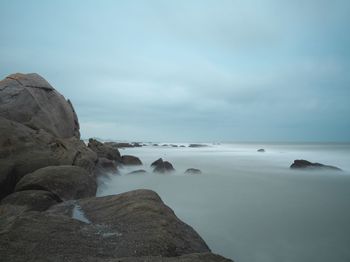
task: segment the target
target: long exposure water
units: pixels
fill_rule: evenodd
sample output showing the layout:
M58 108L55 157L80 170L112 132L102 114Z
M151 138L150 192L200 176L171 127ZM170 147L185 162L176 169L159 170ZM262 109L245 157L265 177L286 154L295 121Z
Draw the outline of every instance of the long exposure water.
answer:
M263 144L245 143L235 144L211 144L207 147L196 148L161 146L148 146L120 150L122 155L128 154L138 156L143 163L143 167L129 167L121 169L120 175L112 174L101 182L98 191L98 196L116 194L139 188L151 189L157 192L166 204L171 207L179 218L193 227L203 238L214 252L233 259L237 262L289 262L334 261L341 262L350 261L350 144L287 144L269 143ZM295 159L304 159L340 167L344 172L324 171L302 171L292 170L288 168ZM171 174L153 174L149 164L161 157L171 162L177 171ZM184 175L186 168L199 168L203 174L195 175ZM131 175L126 173L138 169L145 169L149 173ZM256 151L260 148L265 148L264 154Z

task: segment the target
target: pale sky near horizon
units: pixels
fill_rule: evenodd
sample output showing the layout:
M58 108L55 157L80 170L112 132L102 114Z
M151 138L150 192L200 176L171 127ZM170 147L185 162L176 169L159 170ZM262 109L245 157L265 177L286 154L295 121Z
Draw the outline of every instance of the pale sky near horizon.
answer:
M0 79L14 72L28 73L35 72L43 76L60 92L72 101L80 121L82 137L96 137L124 140L152 141L350 141L350 1L344 0L267 0L263 1L255 0L240 1L236 0L186 0L172 1L150 0L90 1L0 0Z

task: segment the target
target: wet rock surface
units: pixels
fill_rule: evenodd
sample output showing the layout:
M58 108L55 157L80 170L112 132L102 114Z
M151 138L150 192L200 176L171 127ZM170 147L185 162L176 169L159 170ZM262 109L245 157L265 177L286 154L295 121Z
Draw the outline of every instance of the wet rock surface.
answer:
M313 163L306 160L294 160L294 162L290 167L291 169L295 169L314 170L326 170L341 171L341 169L337 167L318 163Z
M137 165L142 165L142 164L141 160L137 157L129 155L123 155L121 159L121 163L124 165L130 166Z

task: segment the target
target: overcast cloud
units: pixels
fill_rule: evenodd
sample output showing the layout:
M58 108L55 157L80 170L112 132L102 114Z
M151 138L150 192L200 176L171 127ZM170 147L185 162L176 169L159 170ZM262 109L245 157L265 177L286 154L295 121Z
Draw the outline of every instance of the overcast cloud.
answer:
M0 78L15 72L37 72L47 79L53 86L73 102L80 121L82 136L86 138L93 136L123 140L180 141L350 141L350 0L310 0L298 1L264 0L160 1L145 0L103 1L26 1L0 0Z

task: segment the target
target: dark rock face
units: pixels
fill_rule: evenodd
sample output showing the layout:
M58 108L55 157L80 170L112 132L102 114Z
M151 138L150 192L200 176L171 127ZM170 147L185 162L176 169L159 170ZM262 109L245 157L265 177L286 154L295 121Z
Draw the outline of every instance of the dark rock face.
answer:
M137 170L127 173L127 175L141 174L145 174L148 172L146 170L140 169L141 170Z
M265 152L265 149L258 149L257 152Z
M134 156L128 155L123 155L121 159L122 164L125 165L142 165L142 163L140 159Z
M32 129L20 123L16 122L0 117L0 196L1 198L10 193L13 192L14 186L23 176L40 168L48 166L61 165L72 165L79 166L85 169L91 174L94 170L97 157L95 153L87 148L83 142L74 137L64 139L55 137L49 133L42 129L38 131Z
M117 165L116 161L105 158L100 158L102 157L98 158L98 161L95 168L95 175L98 176L103 175L107 173L118 173Z
M31 212L14 217L9 214L2 214L0 226L0 252L2 261L36 261L40 258L52 261L96 261L126 257L140 257L147 256L170 257L188 254L210 252L209 248L198 234L189 226L179 220L171 209L164 204L155 192L147 190L137 190L118 195L96 198L89 198L76 201L69 201L56 205L44 212ZM82 211L92 223L88 224L72 218L70 215L77 204L81 207ZM202 256L196 254L191 256Z
M68 99L68 101L51 86L47 81L37 74L22 74L18 73L9 76L0 82L0 116L23 124L35 130L43 129L56 137L63 138L68 138L74 136L80 139L79 126L76 114L72 105Z
M154 168L153 172L162 173L170 172L175 170L171 163L167 161L163 161L162 157L161 159L160 157L159 159L152 163L151 166L152 167Z
M102 158L106 158L110 160L114 160L119 162L121 161L121 157L119 152L117 148L114 148L105 143L105 144L98 141L94 139L90 138L89 140L88 147L97 154L98 157Z
M201 147L207 147L207 145L203 144L190 144L188 147L196 148Z
M42 190L27 190L25 191L21 191L13 193L2 199L1 204L2 205L6 204L11 205L20 206L24 206L26 211L43 211L47 209L51 206L63 201L58 197L58 196L50 192Z
M97 187L95 179L90 176L88 172L83 169L79 167L73 166L51 166L43 168L37 170L32 173L25 176L18 182L15 188L15 191L33 190L42 190L49 191L63 200L75 199L87 197L95 196Z
M202 174L201 170L193 168L190 168L188 169L183 173L192 175L195 174Z
M294 160L294 162L290 167L290 168L295 169L321 169L328 170L341 171L341 169L337 167L328 165L324 165L319 163L313 163L306 160Z

